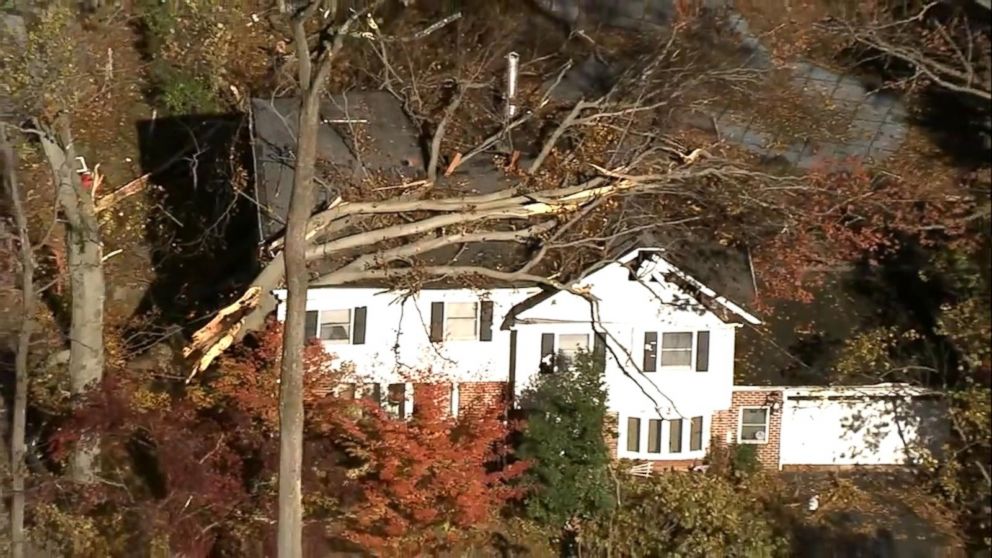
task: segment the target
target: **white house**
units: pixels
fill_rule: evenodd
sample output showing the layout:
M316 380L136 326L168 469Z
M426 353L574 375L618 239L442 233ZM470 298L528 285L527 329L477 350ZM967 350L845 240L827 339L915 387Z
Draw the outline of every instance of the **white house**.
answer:
M418 374L427 372L450 383L452 412L456 413L470 397L508 397L517 400L538 375L553 372L579 350L603 350L609 411L617 418L616 457L651 461L658 467L690 466L701 463L712 443L758 444L760 461L771 468L795 465L899 464L907 460L906 445L916 442L925 429L907 428L869 441L858 429L878 428L894 421L884 402L892 399L891 389L883 387L861 392L855 404L842 391L823 397L789 388L754 388L734 385L735 330L745 324L758 325L760 320L671 265L658 249L641 248L589 270L570 287L578 294L525 285L487 287L483 289L425 288L411 295L373 286L323 286L315 280L307 295L307 336L318 338L340 363L351 363L379 394L388 391L394 412L405 416L414 408ZM858 415L862 421L856 430L845 430L843 418ZM902 393L913 401L927 394ZM285 307L281 301L277 317L284 319ZM857 446L853 451L840 449L844 444Z

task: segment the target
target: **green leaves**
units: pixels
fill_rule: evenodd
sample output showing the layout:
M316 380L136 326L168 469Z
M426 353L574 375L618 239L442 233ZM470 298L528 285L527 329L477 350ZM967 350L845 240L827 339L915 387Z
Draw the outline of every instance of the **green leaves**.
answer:
M533 489L526 502L527 515L535 520L552 525L563 525L569 518L593 516L612 507L614 490L609 470L610 454L606 442L606 393L602 375L602 367L591 354L581 354L573 367L540 377L536 385L524 396L529 413L518 455L532 463L523 480Z
M580 538L583 554L602 556L680 557L684 558L718 556L759 558L784 555L788 542L773 531L771 522L761 507L736 491L731 483L722 477L698 473L671 472L648 479L627 477L621 483L621 503L613 514L606 514L583 526Z

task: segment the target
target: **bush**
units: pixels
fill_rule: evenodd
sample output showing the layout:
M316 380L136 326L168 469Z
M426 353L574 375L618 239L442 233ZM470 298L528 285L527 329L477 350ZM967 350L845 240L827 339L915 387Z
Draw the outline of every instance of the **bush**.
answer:
M208 113L216 111L219 104L214 91L210 84L182 70L162 62L153 65L152 80L155 85L155 97L170 114L185 114Z
M758 459L755 446L746 444L736 444L730 447L731 465L731 470L735 477L740 478L746 478L756 473L761 469L761 465Z
M741 495L727 479L713 475L684 472L673 472L648 479L629 477L622 481L620 501L614 513L604 514L580 528L579 544L583 555L691 558L717 556L760 558L785 555L788 545L785 539L776 534L771 520L758 505Z
M601 362L590 353L578 356L574 367L551 374L542 375L524 397L528 412L527 425L517 454L532 463L524 476L532 491L526 501L527 515L537 521L550 525L562 526L569 518L595 516L613 505L614 489L609 470L611 459L605 438L606 396Z

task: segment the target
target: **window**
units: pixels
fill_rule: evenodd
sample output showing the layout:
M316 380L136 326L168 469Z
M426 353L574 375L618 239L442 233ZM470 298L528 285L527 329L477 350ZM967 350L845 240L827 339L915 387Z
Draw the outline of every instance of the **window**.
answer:
M445 310L445 327L448 339L455 340L473 340L477 339L478 331L478 303L447 303Z
M690 425L690 434L689 451L702 451L702 445L703 423L703 417L692 417Z
M629 417L627 420L626 447L628 452L640 452L640 419L635 417Z
M682 433L683 423L682 419L669 420L669 444L668 453L682 453Z
M673 459L702 457L704 450L704 416L666 419L643 417L625 417L621 423L621 435L625 445L618 448L621 453L620 457L626 457L646 459Z
M677 332L671 333L667 332L662 334L660 365L663 367L690 367L692 363L693 332Z
M765 407L756 407L754 408L742 408L740 413L739 434L739 441L743 443L765 443L767 440L769 421L769 408Z
M387 396L383 406L389 415L393 417L402 419L407 418L407 387L405 383L398 383L396 384L389 384L387 388Z
M586 334L561 334L558 339L559 353L562 360L561 365L567 367L574 363L576 358L580 353L589 349L589 336Z
M647 452L656 454L661 453L662 441L662 421L659 419L649 419L648 424L648 433Z
M320 312L320 332L319 339L333 343L345 344L350 342L351 338L351 311L346 309L344 310L324 310Z

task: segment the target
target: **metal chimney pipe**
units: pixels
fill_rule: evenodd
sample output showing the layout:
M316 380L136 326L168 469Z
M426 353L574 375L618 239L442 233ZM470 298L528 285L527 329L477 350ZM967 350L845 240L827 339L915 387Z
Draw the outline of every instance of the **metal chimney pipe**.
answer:
M507 65L505 90L506 118L511 119L517 114L517 107L515 103L517 93L519 62L519 55L515 52L511 52L507 54Z

